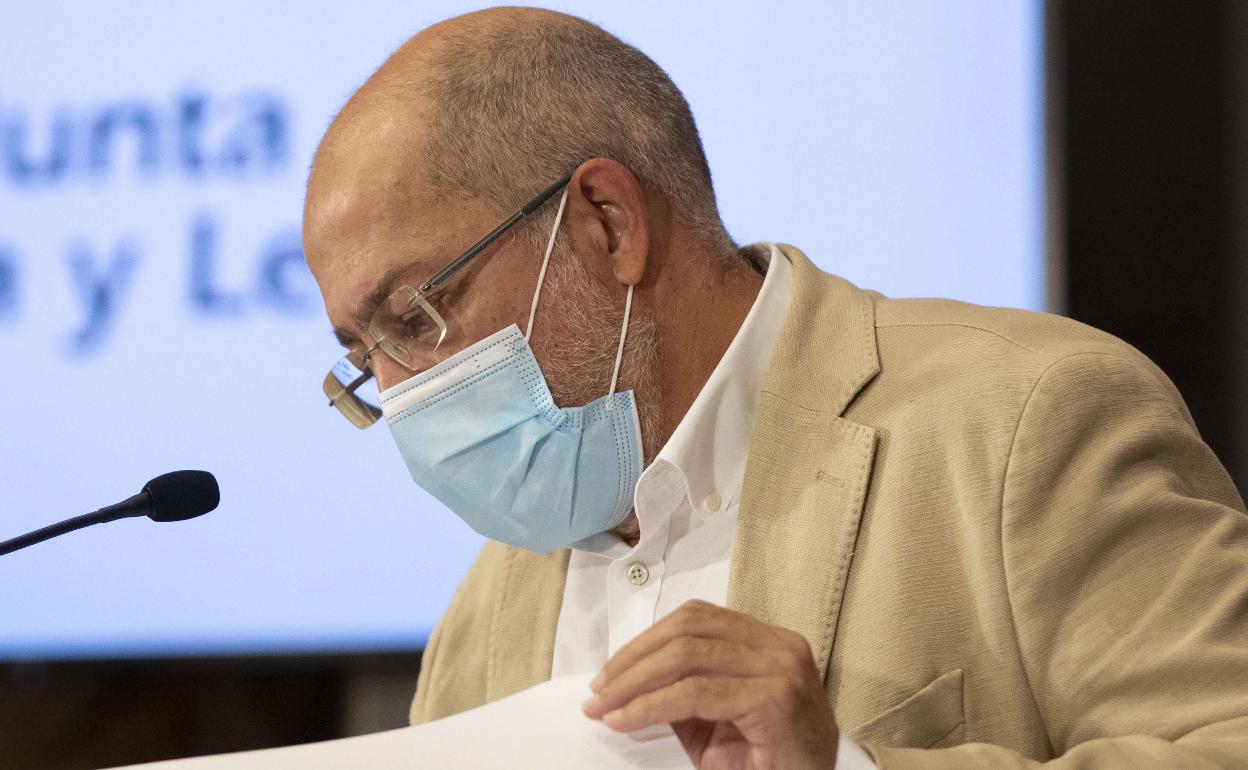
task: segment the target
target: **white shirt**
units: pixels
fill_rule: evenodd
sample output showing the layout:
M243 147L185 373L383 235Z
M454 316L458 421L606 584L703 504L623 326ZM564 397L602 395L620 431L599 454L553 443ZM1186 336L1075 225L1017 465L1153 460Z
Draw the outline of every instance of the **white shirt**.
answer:
M571 553L562 606L557 624L552 676L597 671L628 641L688 600L697 599L723 606L726 601L730 563L751 426L762 381L784 322L792 294L792 268L787 258L773 244L769 247L767 275L754 303L730 345L675 431L652 463L642 473L635 487L634 506L640 525L640 541L632 548L610 532L593 538ZM834 770L874 770L875 765L861 748L842 734Z

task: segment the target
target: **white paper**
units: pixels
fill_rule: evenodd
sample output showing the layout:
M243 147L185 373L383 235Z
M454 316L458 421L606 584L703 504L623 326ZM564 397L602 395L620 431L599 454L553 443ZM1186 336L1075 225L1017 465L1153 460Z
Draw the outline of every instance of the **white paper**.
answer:
M339 770L343 768L367 768L371 770L411 770L431 768L601 768L608 770L634 768L690 768L692 764L669 725L662 725L627 734L617 733L583 715L579 704L590 695L588 673L561 677L476 709L418 726L398 729L365 736L273 749L218 755L132 766L151 770Z

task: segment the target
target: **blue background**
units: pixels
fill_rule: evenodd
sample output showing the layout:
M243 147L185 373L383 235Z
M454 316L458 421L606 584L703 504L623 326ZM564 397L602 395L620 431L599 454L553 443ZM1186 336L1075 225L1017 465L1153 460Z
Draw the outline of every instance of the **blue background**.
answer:
M422 644L478 547L480 538L412 484L385 430L357 431L326 408L318 383L338 353L298 248L304 179L315 144L344 99L410 34L434 21L480 6L461 2L250 3L231 0L202 4L146 2L10 4L0 36L0 349L7 364L0 406L0 539L130 496L151 476L177 467L206 468L219 476L224 496L218 512L177 526L132 520L90 529L0 559L0 659L396 648ZM594 20L650 54L686 93L702 131L725 221L736 240L793 242L829 271L894 296L938 296L1039 309L1043 308L1042 20L1038 1L886 0L870 3L645 2L554 4Z

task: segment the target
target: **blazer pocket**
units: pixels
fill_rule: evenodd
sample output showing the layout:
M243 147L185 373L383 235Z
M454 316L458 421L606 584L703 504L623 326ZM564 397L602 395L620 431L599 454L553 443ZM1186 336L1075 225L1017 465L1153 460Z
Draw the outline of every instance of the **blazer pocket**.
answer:
M963 669L956 669L942 673L927 685L901 702L846 733L859 742L872 743L901 748L931 748L958 745L965 740L965 720L963 710Z

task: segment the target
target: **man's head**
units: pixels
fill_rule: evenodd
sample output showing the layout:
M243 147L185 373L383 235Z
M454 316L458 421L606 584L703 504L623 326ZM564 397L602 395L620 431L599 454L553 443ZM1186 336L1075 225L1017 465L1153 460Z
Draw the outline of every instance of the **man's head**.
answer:
M323 294L331 321L345 343L360 339L377 300L385 297L382 278L416 287L536 193L573 169L566 209L537 312L531 344L559 406L579 405L606 394L628 286L638 288L619 387L636 390L648 455L661 443L661 312L681 296L675 287L715 274L714 260L733 260L734 249L719 220L707 164L688 105L670 79L645 55L584 20L535 9L495 9L455 18L426 29L400 48L356 93L333 122L318 151L309 182L304 225L305 253ZM439 352L441 358L515 322L524 328L544 246L557 204L558 195L459 275L446 296L447 321L457 332ZM375 353L372 365L382 388L396 384L414 373Z

